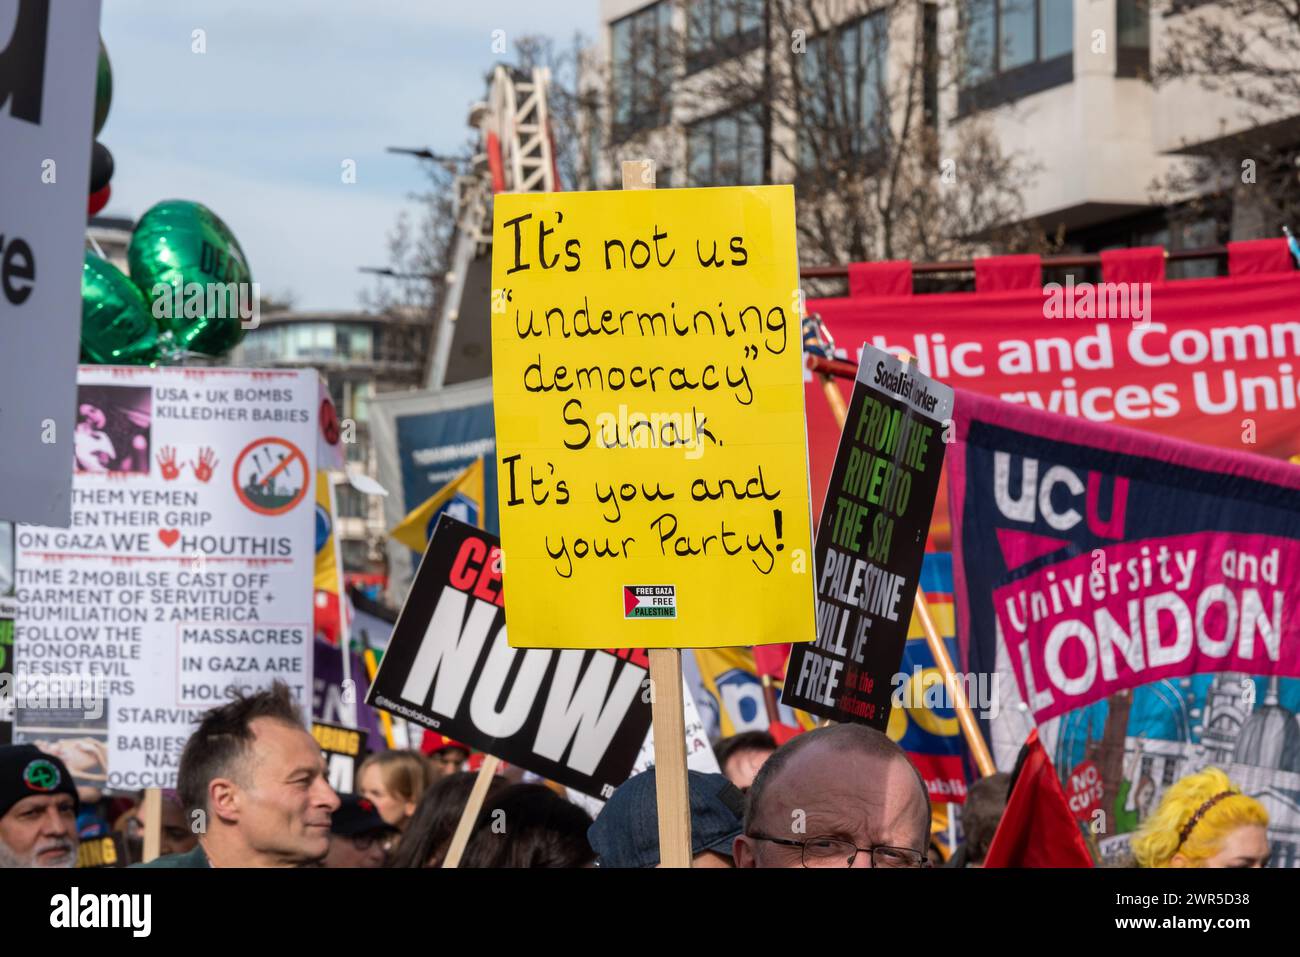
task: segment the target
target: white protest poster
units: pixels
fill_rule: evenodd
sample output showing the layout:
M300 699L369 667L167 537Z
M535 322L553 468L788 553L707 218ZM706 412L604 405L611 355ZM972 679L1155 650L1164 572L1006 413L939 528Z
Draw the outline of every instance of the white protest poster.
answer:
M36 522L66 527L69 515L71 438L81 312L80 299L92 146L100 0L60 3L0 0L0 450L0 519Z
M231 689L247 692L283 679L310 716L312 680L317 377L314 371L82 366L79 374L71 529L21 525L17 532L15 675L19 701L14 736L37 741L42 732L25 721L25 712L40 714L41 706L83 709L87 735L106 728L109 788L173 787L181 749L197 713L226 700Z

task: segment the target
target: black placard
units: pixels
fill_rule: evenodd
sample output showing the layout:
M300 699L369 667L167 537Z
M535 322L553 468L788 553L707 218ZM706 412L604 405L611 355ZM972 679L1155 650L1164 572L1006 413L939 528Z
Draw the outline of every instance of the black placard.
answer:
M126 868L131 862L130 853L125 835L119 832L114 832L108 835L82 839L79 845L76 868Z
M515 649L508 645L503 601L499 539L443 514L436 526L366 702L586 794L605 798L628 777L651 723L648 665L643 651Z
M368 734L365 730L354 729L321 721L312 721L312 733L326 759L329 783L334 790L340 793L355 793L356 784L355 780L356 770L366 754Z
M943 460L945 421L950 420L953 391L883 351L865 345L816 536L817 641L793 645L782 693L782 702L818 716L885 729L888 724L894 681L905 645Z

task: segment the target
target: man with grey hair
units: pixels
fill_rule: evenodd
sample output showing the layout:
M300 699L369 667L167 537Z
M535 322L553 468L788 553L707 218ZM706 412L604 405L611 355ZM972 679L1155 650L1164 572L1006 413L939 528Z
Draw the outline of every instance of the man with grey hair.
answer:
M278 680L269 688L235 698L205 713L183 749L179 765L177 791L190 816L191 828L199 835L197 845L188 853L168 855L138 866L168 868L290 867L320 862L329 851L332 814L341 802L328 783L321 749L304 725L288 686Z
M881 732L863 725L843 724L806 732L783 745L764 763L748 793L744 833L736 838L733 850L736 867L925 867L930 828L930 806L925 784L900 747Z
M57 756L43 752L31 744L0 746L0 868L70 868L75 866L79 844L76 816L79 804L76 786L66 766Z

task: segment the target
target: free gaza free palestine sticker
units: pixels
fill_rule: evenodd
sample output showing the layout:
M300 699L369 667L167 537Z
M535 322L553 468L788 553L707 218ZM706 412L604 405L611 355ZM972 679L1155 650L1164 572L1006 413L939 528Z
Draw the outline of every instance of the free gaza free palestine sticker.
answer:
M623 590L625 619L662 618L676 619L677 615L676 594L675 585L624 585Z

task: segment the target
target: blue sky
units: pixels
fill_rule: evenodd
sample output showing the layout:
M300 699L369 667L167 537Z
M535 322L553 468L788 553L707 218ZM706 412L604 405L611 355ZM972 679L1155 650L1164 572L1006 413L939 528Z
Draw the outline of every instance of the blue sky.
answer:
M384 152L389 144L452 151L467 138L468 105L484 96L483 76L500 57L492 54L492 31L504 29L508 43L527 33L545 33L566 44L576 30L593 37L597 28L596 0L192 0L104 0L101 30L112 64L114 83L111 113L100 137L116 158L112 197L104 215L137 217L155 202L171 198L193 199L208 205L232 227L265 294L292 293L300 309L358 308L358 294L372 283L357 267L387 264L386 237L401 209L415 209L408 195L424 186L418 160ZM356 184L342 183L343 160L356 160ZM206 32L206 53L191 52L193 30Z

